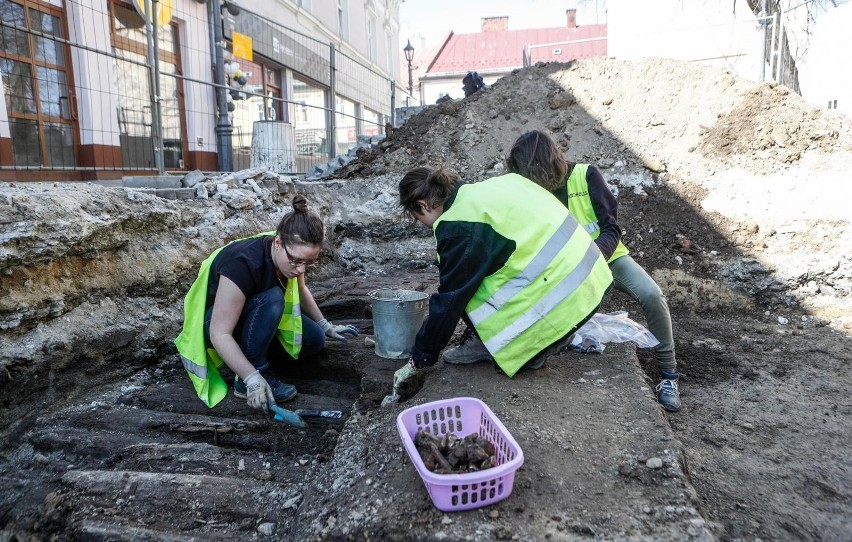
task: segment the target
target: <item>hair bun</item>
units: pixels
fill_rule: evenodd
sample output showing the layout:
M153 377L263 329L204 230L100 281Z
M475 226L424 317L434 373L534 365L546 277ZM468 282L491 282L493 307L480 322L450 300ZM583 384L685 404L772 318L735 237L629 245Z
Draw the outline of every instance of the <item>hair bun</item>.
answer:
M300 194L293 197L292 202L292 206L295 211L302 213L307 213L308 211L307 198L303 195Z
M432 185L440 188L444 190L451 190L459 178L458 174L441 164L438 168L431 170L427 178L427 182Z

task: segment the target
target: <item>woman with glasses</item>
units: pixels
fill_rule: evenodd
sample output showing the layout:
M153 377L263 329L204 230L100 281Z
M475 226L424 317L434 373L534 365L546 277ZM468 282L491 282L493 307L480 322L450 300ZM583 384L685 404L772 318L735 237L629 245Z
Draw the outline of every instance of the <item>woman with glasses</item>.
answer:
M201 265L198 277L184 299L185 318L182 332L175 341L183 363L199 397L211 408L227 394L227 387L218 370L223 363L235 373L234 396L245 399L253 408L266 409L271 404L292 399L298 394L296 388L277 379L270 370L269 357L282 347L285 361L314 354L324 347L326 338L345 342L345 335L357 335L358 331L352 326L334 325L325 319L305 282L304 272L317 263L324 236L324 227L321 217L308 209L306 197L297 194L292 201L293 210L282 218L276 230L237 240L213 252Z

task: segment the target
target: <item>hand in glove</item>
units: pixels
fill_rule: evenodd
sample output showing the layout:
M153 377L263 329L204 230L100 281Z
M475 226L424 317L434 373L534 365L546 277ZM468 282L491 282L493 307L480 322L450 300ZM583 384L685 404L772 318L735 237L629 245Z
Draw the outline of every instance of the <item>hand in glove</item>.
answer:
M348 325L335 325L331 323L326 319L321 319L318 323L322 329L327 338L344 342L349 342L342 334L348 334L354 337L360 334L354 326Z
M398 395L400 401L404 401L412 397L422 388L425 377L426 369L417 369L414 365L413 358L409 358L408 362L394 373L393 390L394 395Z
M269 385L263 376L256 370L247 377L245 381L247 392L247 402L251 407L259 409L266 410L269 404L275 404L273 393Z

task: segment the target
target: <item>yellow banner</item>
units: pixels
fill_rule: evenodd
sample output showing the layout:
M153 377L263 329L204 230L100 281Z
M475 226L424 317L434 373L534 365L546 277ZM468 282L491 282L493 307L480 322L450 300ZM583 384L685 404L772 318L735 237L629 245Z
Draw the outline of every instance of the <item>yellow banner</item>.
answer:
M253 47L252 38L249 36L241 34L237 32L232 32L233 51L232 52L235 57L244 59L249 61L253 61Z
M159 0L157 3L157 16L156 21L159 26L164 26L170 23L174 10L174 0ZM146 0L132 0L133 4L140 16L145 17L145 10ZM153 6L153 0L148 0L152 4Z

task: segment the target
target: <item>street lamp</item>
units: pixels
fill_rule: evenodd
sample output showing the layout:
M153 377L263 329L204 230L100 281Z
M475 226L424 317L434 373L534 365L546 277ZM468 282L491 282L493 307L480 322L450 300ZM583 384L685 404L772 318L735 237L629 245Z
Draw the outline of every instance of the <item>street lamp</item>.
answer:
M409 40L403 50L408 64L408 90L410 96L413 92L412 69L412 62L414 53L414 49Z

